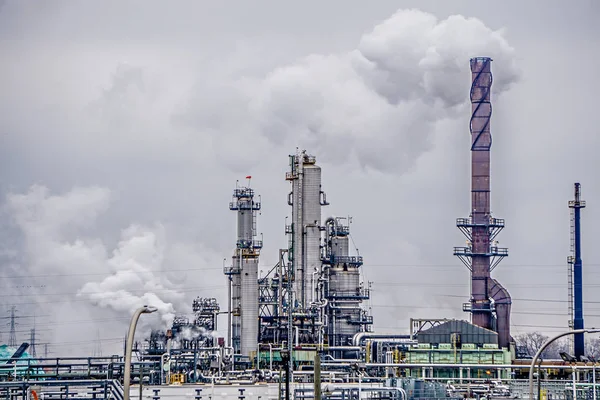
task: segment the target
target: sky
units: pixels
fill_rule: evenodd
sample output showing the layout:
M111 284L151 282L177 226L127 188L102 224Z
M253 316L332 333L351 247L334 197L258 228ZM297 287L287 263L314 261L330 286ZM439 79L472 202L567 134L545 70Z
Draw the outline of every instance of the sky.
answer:
M323 216L353 216L352 239L365 261L363 277L373 285L371 305L377 332L408 332L410 318L469 318L460 310L469 297L469 272L451 252L466 241L455 225L455 219L470 215L469 57L492 56L493 85L492 212L507 223L498 240L510 254L492 273L513 297L512 333L561 331L567 325L567 257L569 253L569 201L573 195L573 182L580 182L588 207L582 211L585 326L600 326L600 250L593 243L598 234L600 186L597 181L600 114L595 111L596 72L600 67L600 6L594 0L505 2L500 5L474 1L331 1L223 3L199 1L159 1L41 2L0 1L0 199L0 271L1 343L9 340L9 309L16 305L18 342L27 340L35 323L39 356L48 342L49 355L120 354L131 312L140 304L153 303L160 312L142 317L140 331L165 327L174 314L189 313L194 297L216 297L225 310L226 288L222 268L234 252L236 223L228 205L235 183L248 175L264 206L257 225L265 240L259 268L265 272L277 262L278 249L288 245L284 232L289 184L284 178L289 157L298 147L315 156L323 171L323 188L331 205L323 209ZM226 317L218 321L224 333Z

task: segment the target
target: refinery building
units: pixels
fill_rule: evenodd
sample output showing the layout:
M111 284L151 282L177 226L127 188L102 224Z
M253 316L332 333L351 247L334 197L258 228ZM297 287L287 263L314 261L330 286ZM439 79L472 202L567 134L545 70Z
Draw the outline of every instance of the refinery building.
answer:
M289 246L279 251L277 264L269 266L265 276L259 276L259 264L263 243L257 229L257 219L261 206L260 195L249 185L236 185L229 207L236 214L237 234L230 263L223 270L228 297L226 305L217 305L216 300L199 298L194 304L197 315L193 320L209 322L200 328L205 332L215 328L218 314L227 314L226 337L208 340L203 348L193 341L180 341L185 347L173 351L201 351L205 361L201 370L207 373L216 367L225 370L275 369L289 362L292 369L300 371L310 367L318 355L325 369L336 370L357 364L374 375L465 378L486 376L509 377L511 372L507 366L515 359L515 346L510 331L511 298L507 290L490 274L508 252L496 245L496 237L504 227L504 220L491 215L490 203L491 93L492 78L490 58L472 58L471 63L471 159L472 163L471 212L468 218L457 218L457 228L467 237L467 245L452 250L470 271L471 297L462 307L470 316L469 320L431 319L414 317L406 331L391 335L376 333L373 328L373 317L364 305L370 298L370 288L361 278L361 270L368 267L368 262L351 247L349 220L326 214L328 204L325 188L321 184L323 172L315 155L303 150L289 156L289 170L284 177L291 185L287 197L281 196L291 208L291 221L285 228ZM148 352L155 355L168 346L168 339L184 329L197 329L197 324L181 318L167 334L156 332ZM209 312L211 318L199 318L199 314ZM212 305L203 308L199 304Z
M226 304L219 304L215 298L199 297L194 300L189 315L177 315L170 330L153 332L135 347L136 359L132 372L155 392L147 398L159 400L160 385L205 384L231 384L266 385L260 397L281 398L284 384L320 381L348 384L364 380L400 389L397 394L377 398L408 399L407 393L426 380L463 383L475 380L511 380L528 376L530 360L519 360L510 328L512 300L508 290L491 275L509 251L498 246L497 237L505 226L505 221L491 214L491 177L490 172L492 59L484 57L470 59L471 80L470 103L471 203L469 217L456 219L456 225L466 238L466 246L448 248L470 271L470 295L461 308L469 316L464 319L429 319L425 316L413 316L406 331L389 334L377 333L367 304L372 290L362 278L362 270L370 265L351 245L349 219L328 214L326 188L322 187L322 171L317 156L302 149L289 156L289 169L283 178L290 183L290 191L280 197L289 204L291 217L285 227L288 246L278 251L276 264L267 266L265 274L258 274L263 241L256 228L261 204L259 191L251 186L236 184L229 207L235 214L236 238L232 237L231 259L223 267L223 290L227 292ZM29 360L24 364L16 363L27 347L25 342L6 364L11 368L0 369L4 377L27 376L33 379L62 379L65 375L97 379L111 379L122 376L125 370L123 361L117 356L97 362L90 359L75 368L70 360L58 360L50 366ZM580 199L580 185L575 184L575 199L568 204L573 213L572 241L573 253L569 258L570 327L583 329L583 310L581 296L581 251L579 243L579 213L586 203ZM583 334L575 336L573 347L576 359L568 362L548 361L561 378L572 375L574 382L590 376L588 365L574 371L583 353ZM201 400L203 388L196 388L195 399ZM426 398L447 397L444 393ZM266 393L276 387L276 395ZM238 399L244 400L243 388Z

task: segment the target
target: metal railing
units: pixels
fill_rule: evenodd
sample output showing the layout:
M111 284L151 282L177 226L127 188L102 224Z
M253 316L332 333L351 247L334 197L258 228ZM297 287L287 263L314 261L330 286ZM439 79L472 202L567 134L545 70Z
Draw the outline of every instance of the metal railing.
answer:
M358 265L362 265L363 263L363 257L361 256L332 256L332 262L334 263L341 264Z
M124 395L123 388L120 382L116 380L46 380L48 381L30 382L24 381L0 382L0 398L15 400L27 400L31 398L37 398L49 400L56 399L101 400L124 400ZM33 391L37 397L31 395Z
M478 226L499 227L505 227L505 219L489 217L485 223L475 224L472 218L456 218L456 225L459 227L474 227Z
M487 253L475 253L472 251L472 247L454 247L454 255L461 256L469 257L476 256L482 256L495 257L499 256L503 257L508 256L508 249L494 246L489 246Z
M370 290L367 288L360 288L357 290L348 290L344 291L336 290L330 290L326 297L326 298L330 300L341 299L358 299L356 300L364 299L368 299L370 295Z

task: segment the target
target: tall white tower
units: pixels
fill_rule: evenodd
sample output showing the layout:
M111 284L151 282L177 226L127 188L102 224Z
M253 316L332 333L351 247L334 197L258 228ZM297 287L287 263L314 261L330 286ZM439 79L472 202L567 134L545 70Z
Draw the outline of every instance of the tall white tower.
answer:
M321 227L321 206L327 205L325 193L321 190L321 168L316 165L316 158L303 151L290 157L290 172L286 173L286 180L291 181L292 189L288 198L288 204L292 206L292 224L286 229L291 234L290 253L294 274L294 280L293 287L296 301L301 309L308 309L316 299L314 283L314 277L321 273L322 266L320 249Z
M257 350L259 321L258 316L259 309L258 300L258 269L260 250L262 246L262 241L256 238L256 215L261 207L260 201L255 201L254 190L249 187L236 187L229 209L237 212L237 240L231 266L225 268L224 273L229 276L231 288L231 343L235 353L244 356L249 356Z

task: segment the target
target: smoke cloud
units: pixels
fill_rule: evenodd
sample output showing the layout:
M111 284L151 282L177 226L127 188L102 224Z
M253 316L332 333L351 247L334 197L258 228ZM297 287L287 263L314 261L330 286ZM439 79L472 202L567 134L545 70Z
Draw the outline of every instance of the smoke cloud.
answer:
M164 228L160 226L150 228L133 225L123 231L121 240L110 258L105 261L111 274L100 282L89 282L82 287L78 294L90 299L93 304L103 307L108 307L126 315L131 315L135 310L143 305L150 305L156 307L167 328L170 326L175 315L175 304L179 305L179 312L187 311L183 295L165 276L157 276L154 271L161 271L165 261L165 251L166 241Z
M70 301L79 321L85 313L94 319L98 318L98 307L105 309L120 322L116 324L102 323L103 327L113 325L117 330L117 337L125 334L127 321L138 307L145 305L157 306L161 321L156 327L163 330L170 327L176 313L183 314L191 312L191 303L182 289L182 282L172 282L168 276L169 269L191 267L206 268L210 262L189 256L185 243L168 243L166 228L159 224L150 227L134 224L123 230L114 250L110 251L108 245L95 236L97 221L110 206L111 193L107 188L93 187L79 187L59 195L52 195L46 187L35 185L26 194L9 194L4 209L12 218L17 228L23 236L24 245L22 252L20 274L28 279L30 287L37 281L39 302L35 306L43 306L48 296L59 295L67 304L53 305L51 310L61 314ZM69 335L73 339L89 337L89 333L85 329ZM146 318L141 323L142 329L147 331L149 327ZM52 280L53 275L61 280L58 289ZM177 263L184 260L190 264L181 266ZM199 286L191 295L202 291ZM57 315L55 321L64 320ZM62 336L57 331L54 336ZM185 279L186 274L179 273Z
M173 348L182 348L183 344L183 341L192 341L203 338L212 336L216 337L217 333L214 331L209 331L202 327L198 326L185 326L178 332L174 336L172 340L172 344Z
M519 78L514 51L500 31L494 31L476 19L454 16L442 20L418 10L401 10L356 39L349 51L300 56L286 45L284 61L260 58L261 51L271 53L268 44L253 42L240 53L217 41L202 57L198 55L198 33L148 40L158 24L136 26L136 39L126 40L127 33L106 32L103 18L114 18L114 13L82 6L64 6L65 14L15 3L3 10L4 31L27 32L21 39L0 41L5 58L21 62L0 64L0 81L7 95L0 98L0 128L3 138L0 155L7 167L0 169L3 195L9 192L3 217L14 221L0 232L5 247L0 254L4 274L38 277L4 289L7 295L16 295L24 314L28 295L57 322L74 315L78 320L110 320L90 326L49 326L53 333L43 340L61 342L66 337L93 339L101 326L103 340L114 331L119 347L132 311L145 303L159 307L162 327L167 325L175 313L188 312L193 297L204 294L203 285L216 288L207 297L217 297L223 305L226 289L220 265L235 244L234 218L227 208L230 185L241 176L256 175L257 190L264 195L265 212L258 224L265 233L262 266L276 263L278 246L286 246L280 225L287 209L282 179L286 156L298 146L310 150L327 169L323 179L342 182L351 170L377 170L391 176L408 172L422 155L450 144L448 137L465 137L467 124L446 124L447 120L468 117L469 56L492 56L495 94L508 90ZM384 232L374 243L368 234L359 244L370 262L383 264L398 242L406 243L405 253L415 248L414 263L430 257L431 232L418 239L411 227L410 232ZM363 205L373 199L359 194L348 196L349 188L324 182L334 206L372 223L365 231L383 230L379 222L392 217L373 213ZM392 194L373 185L373 198L393 197L402 204L405 185ZM439 216L427 213L414 224L439 223ZM194 278L169 271L190 268L200 271ZM412 226L410 216L397 212L398 224ZM80 35L70 32L71 20L81 21ZM24 284L37 286L37 292L21 288ZM434 188L437 181L427 181L426 188ZM379 280L385 280L383 269L378 269ZM440 192L428 196L437 202ZM26 190L34 181L43 183ZM438 160L440 170L448 167Z
M334 163L357 162L360 166L381 171L401 173L411 168L419 156L432 148L436 122L464 115L470 86L469 57L488 56L494 59L494 90L496 94L506 91L519 77L512 48L504 38L501 31L493 31L477 19L453 16L441 21L430 14L415 10L401 10L360 38L356 49L343 54L311 55L293 64L274 69L262 79L251 82L240 80L237 101L223 95L210 108L202 101L189 110L184 121L195 123L197 128L208 125L228 137L227 132L244 132L251 138L265 137L272 146L286 145L288 149L298 145ZM242 109L245 102L247 114L240 120L231 118L231 104Z

